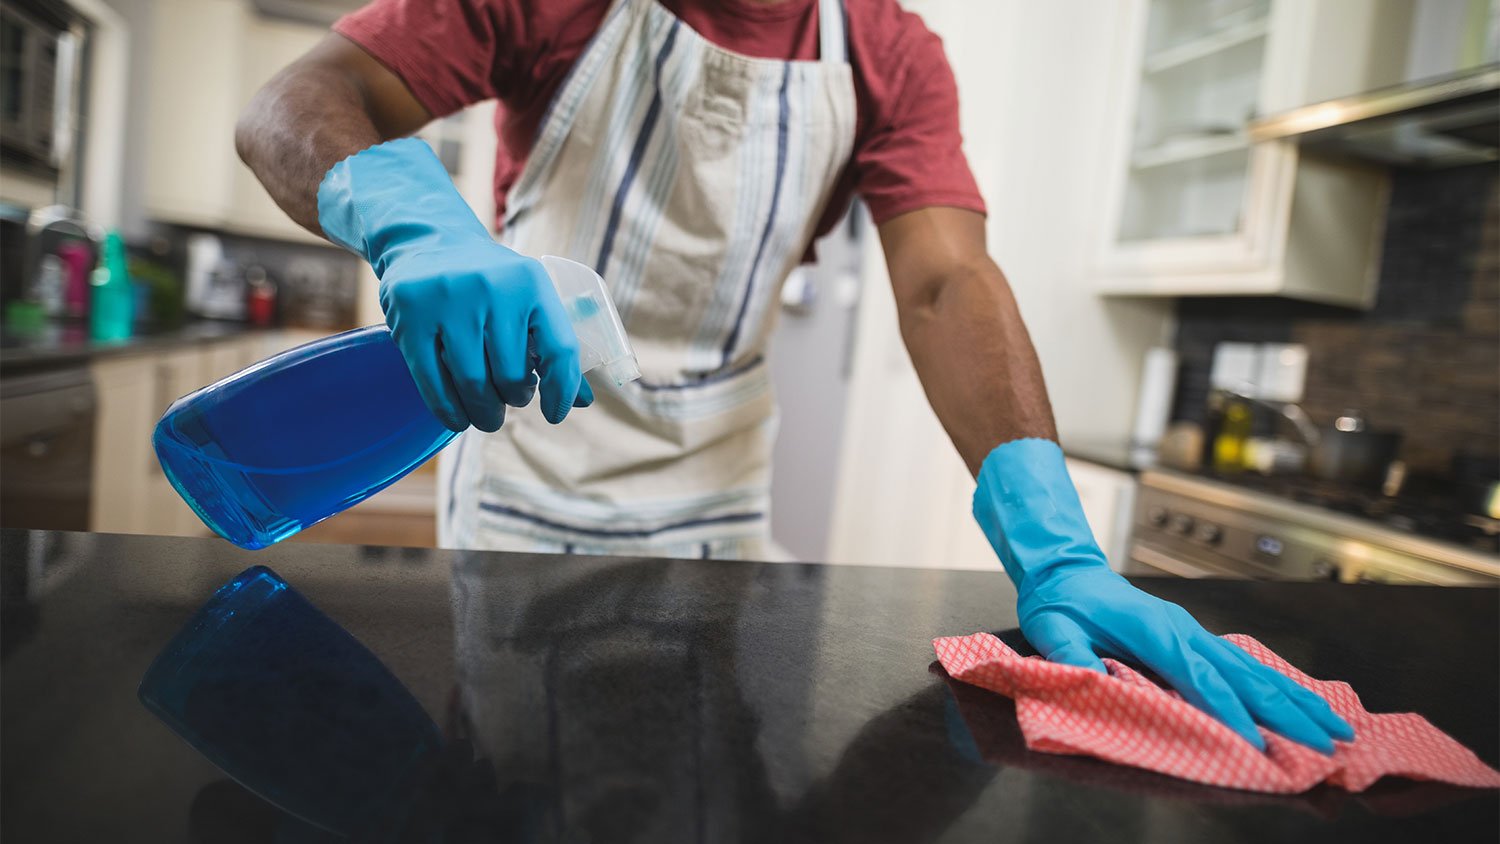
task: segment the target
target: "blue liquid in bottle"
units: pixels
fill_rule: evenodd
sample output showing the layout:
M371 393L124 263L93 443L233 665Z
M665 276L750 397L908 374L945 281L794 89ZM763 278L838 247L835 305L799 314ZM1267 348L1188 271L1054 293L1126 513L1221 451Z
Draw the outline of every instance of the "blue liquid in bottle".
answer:
M456 437L427 409L387 328L376 325L328 337L291 350L181 398L172 404L154 430L153 445L167 478L207 526L241 548L258 549L280 541L381 491L433 456Z

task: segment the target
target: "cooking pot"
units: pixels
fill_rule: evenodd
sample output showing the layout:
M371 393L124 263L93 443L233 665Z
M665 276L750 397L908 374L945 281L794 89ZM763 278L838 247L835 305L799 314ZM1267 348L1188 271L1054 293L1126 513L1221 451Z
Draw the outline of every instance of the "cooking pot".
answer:
M1500 457L1492 455L1478 455L1461 452L1453 457L1451 463L1452 476L1467 512L1493 519L1500 519Z
M1367 421L1358 411L1347 410L1328 428L1322 429L1311 454L1310 467L1313 476L1326 480L1365 485L1377 485L1381 483L1401 444L1402 435L1398 432L1370 431Z

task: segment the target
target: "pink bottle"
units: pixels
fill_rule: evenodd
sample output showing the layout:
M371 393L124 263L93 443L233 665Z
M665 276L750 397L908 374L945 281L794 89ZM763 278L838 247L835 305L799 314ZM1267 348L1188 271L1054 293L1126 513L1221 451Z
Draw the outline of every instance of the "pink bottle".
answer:
M89 299L89 277L95 262L95 251L84 243L77 241L70 241L59 245L56 254L63 263L65 268L64 306L66 315L70 317L81 318L87 315Z

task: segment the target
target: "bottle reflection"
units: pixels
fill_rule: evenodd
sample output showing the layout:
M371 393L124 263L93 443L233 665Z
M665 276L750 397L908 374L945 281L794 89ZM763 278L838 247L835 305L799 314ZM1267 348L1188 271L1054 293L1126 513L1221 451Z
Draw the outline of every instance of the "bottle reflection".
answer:
M438 775L444 746L440 731L409 692L366 648L268 569L255 566L221 587L155 659L141 683L138 695L146 707L207 758L249 790L312 827L356 838L381 838L383 831L404 828L424 786Z
M793 792L770 769L788 770L788 759L767 765L761 710L745 695L742 652L768 643L742 640L741 615L754 590L754 568L728 592L705 590L673 576L670 561L614 561L527 576L465 555L452 576L458 675L443 733L404 686L367 649L267 568L251 568L220 589L159 654L141 683L140 700L175 732L232 778L202 788L189 813L194 840L220 842L716 841L851 842L932 840L966 810L993 775L993 767L960 759L943 734L939 686L874 718L844 747L832 747L832 772ZM813 681L782 671L770 693L781 696ZM920 777L890 777L891 761L932 770Z

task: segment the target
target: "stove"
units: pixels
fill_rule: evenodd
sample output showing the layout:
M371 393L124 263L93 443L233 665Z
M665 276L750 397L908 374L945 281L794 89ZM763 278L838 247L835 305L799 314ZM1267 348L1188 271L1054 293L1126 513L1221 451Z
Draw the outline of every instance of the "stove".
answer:
M1407 482L1399 496L1387 496L1376 490L1302 477L1271 477L1248 474L1219 480L1229 484L1284 499L1362 518L1394 530L1458 545L1492 554L1500 554L1500 520L1465 514L1463 502L1453 495L1453 484L1432 480Z
M1301 478L1272 478L1250 475L1214 479L1161 470L1143 472L1137 497L1130 557L1123 569L1128 573L1168 573L1183 576L1500 586L1500 521L1462 514L1464 509L1440 484L1418 485L1396 497L1336 484Z

